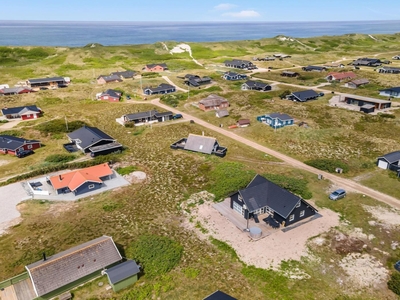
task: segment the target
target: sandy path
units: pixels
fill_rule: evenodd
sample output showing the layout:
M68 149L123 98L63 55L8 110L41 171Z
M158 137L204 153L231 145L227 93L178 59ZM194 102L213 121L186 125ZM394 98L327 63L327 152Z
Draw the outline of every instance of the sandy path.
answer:
M181 89L178 85L177 87L176 84L167 77L169 76L162 76L162 78L170 84L176 87L176 89L184 92L188 92L188 90L186 90L182 88Z
M325 179L328 179L338 186L345 189L350 192L357 192L368 196L377 200L385 203L395 208L400 209L400 201L396 198L385 194L367 187L348 179L316 169L286 155L279 152L258 144L250 140L236 134L232 132L208 123L200 119L159 102L159 98L150 101L155 105L176 113L181 114L184 118L193 120L198 124L242 143L246 144L246 145L282 160L293 167L305 170L311 173L323 175Z

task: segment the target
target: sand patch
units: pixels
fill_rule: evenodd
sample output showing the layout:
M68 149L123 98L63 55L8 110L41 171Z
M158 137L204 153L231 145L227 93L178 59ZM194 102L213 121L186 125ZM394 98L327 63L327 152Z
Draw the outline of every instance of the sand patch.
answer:
M187 216L182 225L186 228L194 231L202 239L206 239L210 236L227 243L235 250L240 259L248 265L253 265L257 267L266 269L271 268L278 269L281 262L287 260L300 260L303 256L311 257L308 251L307 242L311 237L316 236L328 231L333 227L339 225L339 215L327 209L318 210L322 217L317 218L285 232L279 229L275 229L273 233L265 237L258 240L254 240L249 237L248 233L241 230L230 221L218 212L213 206L214 202L205 202L193 208L193 204L189 205L190 212L186 212ZM288 274L293 277L305 278L305 274ZM232 210L232 214L236 213Z
M3 166L8 164L12 161L4 160L0 160L0 166Z
M192 51L190 46L187 44L182 43L175 46L175 47L170 50L170 54L179 53L188 52L189 54L189 55L195 63L201 66L204 66L196 60L192 55Z
M389 272L385 269L381 263L372 256L368 254L352 253L349 254L340 261L339 265L347 274L355 287L365 288L369 287L371 288L375 288L382 284L386 283L388 276Z
M400 225L400 212L397 210L392 208L390 209L378 206L371 206L363 205L364 210L365 210L373 215L372 216L380 223L372 223L375 225L380 225L387 229L391 229ZM372 225L371 222L370 225Z

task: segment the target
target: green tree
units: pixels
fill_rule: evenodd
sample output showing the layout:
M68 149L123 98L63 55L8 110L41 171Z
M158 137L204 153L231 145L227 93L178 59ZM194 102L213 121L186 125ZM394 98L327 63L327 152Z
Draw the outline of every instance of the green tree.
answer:
M395 293L395 294L400 295L400 273L398 272L396 272L392 274L389 281L387 283L388 288Z

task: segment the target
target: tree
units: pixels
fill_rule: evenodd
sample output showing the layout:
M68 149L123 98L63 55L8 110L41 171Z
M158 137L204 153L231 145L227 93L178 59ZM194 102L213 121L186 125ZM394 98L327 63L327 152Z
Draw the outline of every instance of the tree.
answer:
M178 264L181 258L183 251L183 247L178 243L167 237L155 235L144 235L139 237L139 239L132 243L128 251L128 256L134 259L142 265L145 274L149 276L155 276L164 274L168 272Z
M396 272L392 274L389 281L387 283L388 288L395 293L395 294L400 295L400 273L398 272Z

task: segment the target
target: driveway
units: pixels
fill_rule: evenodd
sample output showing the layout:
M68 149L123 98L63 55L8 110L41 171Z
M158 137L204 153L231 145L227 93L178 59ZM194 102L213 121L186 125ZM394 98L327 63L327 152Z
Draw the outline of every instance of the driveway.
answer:
M20 217L20 214L16 207L19 203L25 200L31 199L31 197L20 182L14 183L0 188L0 235L4 233L4 229L18 223L14 221Z
M153 99L151 103L177 114L181 114L184 118L192 120L198 124L235 140L253 148L273 156L296 168L308 171L317 175L321 174L324 178L329 180L338 186L352 192L357 192L368 196L377 200L385 203L397 209L400 209L400 201L396 198L377 191L348 179L340 177L334 174L328 173L307 165L302 162L281 153L256 143L250 140L236 134L231 131L229 131L211 124L198 118L161 103L160 103L159 99Z

